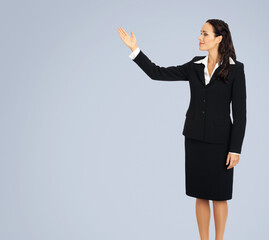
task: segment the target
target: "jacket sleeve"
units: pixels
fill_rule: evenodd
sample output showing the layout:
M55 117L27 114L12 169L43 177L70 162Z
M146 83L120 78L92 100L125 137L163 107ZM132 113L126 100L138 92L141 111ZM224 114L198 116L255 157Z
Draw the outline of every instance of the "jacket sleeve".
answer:
M246 107L246 102L247 98L246 91L246 85L244 69L244 64L242 63L237 71L236 77L235 77L232 89L232 107L233 123L231 131L231 134L229 150L230 152L234 152L241 153L241 151L243 140L245 135L246 123L247 121L246 116L247 112Z
M173 66L167 67L161 67L152 62L143 52L141 49L138 54L133 60L150 78L154 80L171 81L177 81L181 80L184 81L188 81L189 79L189 73L190 65L192 60L182 65Z

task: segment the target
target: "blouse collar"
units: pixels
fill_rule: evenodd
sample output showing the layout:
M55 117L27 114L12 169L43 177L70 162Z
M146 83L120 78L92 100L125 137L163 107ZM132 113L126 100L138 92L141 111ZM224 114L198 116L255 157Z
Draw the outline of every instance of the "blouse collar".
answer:
M208 60L208 54L206 57L195 62L193 63L201 63L205 65L206 66L207 66ZM235 63L231 57L229 57L229 63L231 64L235 64ZM217 64L216 68L217 67L221 64L217 63L216 66Z

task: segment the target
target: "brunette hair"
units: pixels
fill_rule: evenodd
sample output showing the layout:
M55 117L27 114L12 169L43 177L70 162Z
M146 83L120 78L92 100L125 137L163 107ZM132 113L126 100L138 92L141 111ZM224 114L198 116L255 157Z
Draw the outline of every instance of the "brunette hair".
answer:
M216 37L221 35L222 36L222 40L219 45L218 52L220 55L220 63L222 63L220 66L220 70L217 76L226 83L228 81L229 67L229 57L231 57L234 61L236 60L236 56L234 48L231 33L228 24L222 20L218 19L208 19L206 22L212 25L214 34L215 36Z

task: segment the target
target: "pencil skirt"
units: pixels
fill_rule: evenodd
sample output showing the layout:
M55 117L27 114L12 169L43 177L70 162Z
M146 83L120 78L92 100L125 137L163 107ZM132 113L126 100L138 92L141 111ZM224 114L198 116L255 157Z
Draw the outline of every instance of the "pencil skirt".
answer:
M193 197L211 200L232 200L234 167L230 169L227 169L226 161L228 153L228 142L224 144L216 143L210 143L186 137L185 138L185 179L186 195Z

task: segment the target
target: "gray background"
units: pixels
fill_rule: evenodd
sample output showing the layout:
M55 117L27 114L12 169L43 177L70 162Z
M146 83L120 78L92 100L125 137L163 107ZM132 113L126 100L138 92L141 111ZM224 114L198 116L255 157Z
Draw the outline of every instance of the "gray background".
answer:
M268 181L268 85L268 1L137 1L55 1L2 1L0 6L1 32L0 136L0 239L54 240L65 239L119 240L200 239L195 214L195 199L185 195L184 148L183 125L190 95L188 82L174 82L152 81L129 57L131 50L124 45L117 32L117 27L122 27L129 33L133 31L138 41L138 45L153 62L161 66L169 66L183 64L198 55L206 56L209 52L199 50L198 39L202 25L210 18L222 19L228 23L231 31L238 60L244 63L247 85L247 127L240 162L235 168L233 200L228 201L229 213L224 239L267 239L269 193L265 185ZM211 211L210 238L214 238L214 224L212 202Z

